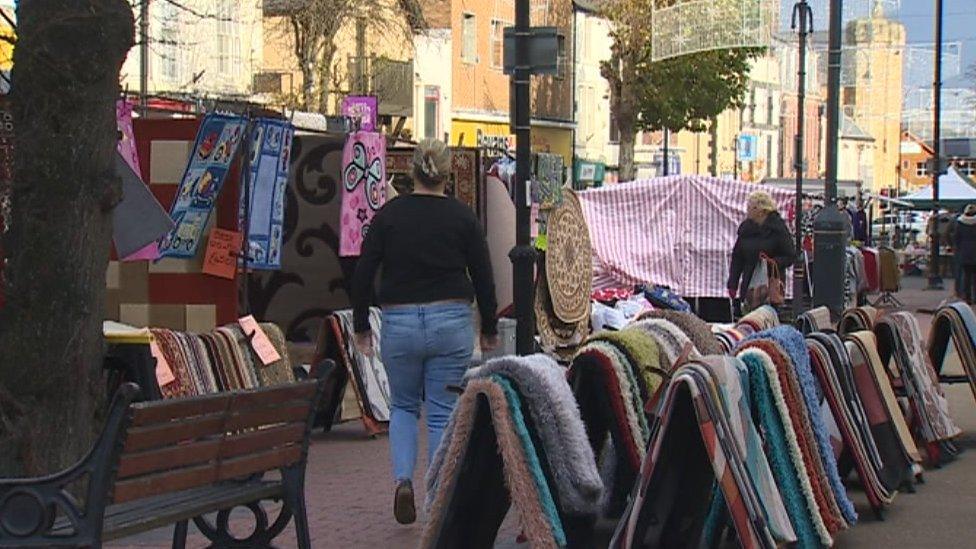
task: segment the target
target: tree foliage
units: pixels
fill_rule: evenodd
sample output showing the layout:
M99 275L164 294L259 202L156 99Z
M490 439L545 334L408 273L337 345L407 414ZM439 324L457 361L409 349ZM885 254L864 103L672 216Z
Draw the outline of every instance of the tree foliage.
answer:
M638 126L639 130L704 131L708 121L730 108L740 108L749 84L750 61L763 50L752 48L706 51L652 63L639 77L640 85L637 90L638 106Z
M611 58L602 63L601 73L608 81L611 93L611 111L620 132L620 176L622 180L634 179L634 145L637 131L669 129L676 132L682 130L703 131L708 121L729 108L739 106L748 87L750 61L762 53L763 49L747 48L703 51L656 62L652 61L652 29L651 4L648 0L605 0L601 6L601 14L611 22ZM658 0L660 4L671 5L672 0Z

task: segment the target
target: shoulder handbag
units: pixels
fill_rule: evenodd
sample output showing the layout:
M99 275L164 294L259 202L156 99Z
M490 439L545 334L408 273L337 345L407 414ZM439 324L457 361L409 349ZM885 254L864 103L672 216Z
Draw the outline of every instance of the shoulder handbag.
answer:
M763 259L769 272L769 284L768 303L779 307L785 303L785 284L781 275L780 269L777 263L770 259Z

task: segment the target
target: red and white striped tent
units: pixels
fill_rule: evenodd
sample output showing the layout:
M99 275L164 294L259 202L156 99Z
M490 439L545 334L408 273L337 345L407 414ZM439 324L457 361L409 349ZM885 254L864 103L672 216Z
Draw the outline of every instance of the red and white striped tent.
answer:
M745 219L747 198L753 191L762 190L771 194L788 225L793 217L795 192L740 181L700 176L671 176L618 184L580 192L579 197L589 229L593 250L594 288L626 287L638 284L657 284L667 286L685 297L725 297L728 271L738 226Z

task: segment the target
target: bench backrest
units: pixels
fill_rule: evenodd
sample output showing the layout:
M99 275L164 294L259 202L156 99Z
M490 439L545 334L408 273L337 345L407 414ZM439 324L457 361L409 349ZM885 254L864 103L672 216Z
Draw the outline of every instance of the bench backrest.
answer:
M218 482L298 465L304 466L312 421L321 388L320 381L303 382L242 392L226 393L176 400L134 404L129 407L130 418L124 438L111 500L118 503L204 486Z

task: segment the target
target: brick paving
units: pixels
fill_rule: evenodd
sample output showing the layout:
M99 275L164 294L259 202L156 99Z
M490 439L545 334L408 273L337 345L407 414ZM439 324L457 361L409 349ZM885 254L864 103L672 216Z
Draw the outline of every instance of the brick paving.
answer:
M306 484L312 544L316 549L363 548L401 549L418 547L423 517L413 526L399 526L392 518L392 491L387 437L369 439L359 422L352 421L338 426L330 433L316 433L313 438ZM918 493L899 495L883 522L876 522L867 510L866 498L856 492L851 494L861 511L862 523L837 537L837 547L974 547L971 522L976 502L976 433L976 406L967 386L955 386L948 389L953 413L965 433L961 444L970 450L942 469L926 472L926 484L919 487ZM924 283L921 279L905 279L905 289L898 295L908 310L931 309L948 296L948 292L922 291ZM114 548L169 547L173 529L168 528L107 545ZM517 531L516 522L511 514L499 534L497 547L514 548ZM281 548L295 547L294 533L290 527L277 543ZM235 530L246 530L247 514L234 518ZM202 536L191 534L189 547L204 547ZM424 494L422 477L414 480L420 505ZM927 331L931 316L920 313L918 317Z

